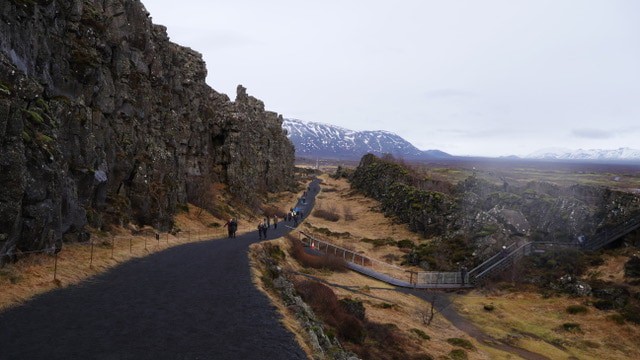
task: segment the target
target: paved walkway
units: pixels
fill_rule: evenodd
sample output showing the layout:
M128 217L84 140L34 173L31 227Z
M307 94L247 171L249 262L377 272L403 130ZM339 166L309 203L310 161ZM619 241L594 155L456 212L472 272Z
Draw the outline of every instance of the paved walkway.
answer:
M182 245L127 262L114 269L75 286L50 292L36 298L19 307L0 313L0 360L17 359L96 359L100 360L157 359L307 359L292 335L280 323L280 317L269 301L252 283L247 252L249 245L258 241L257 231L231 238ZM306 216L312 207L320 185L314 181L306 204L298 204ZM283 226L292 224L280 220L277 230L269 229L268 239L280 237L292 229ZM254 228L257 224L238 224Z

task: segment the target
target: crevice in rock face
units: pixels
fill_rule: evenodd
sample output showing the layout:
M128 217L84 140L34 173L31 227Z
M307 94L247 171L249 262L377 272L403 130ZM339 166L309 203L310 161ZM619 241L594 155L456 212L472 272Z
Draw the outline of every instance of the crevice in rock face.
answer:
M105 228L111 222L137 222L141 225L170 226L177 203L187 200L187 189L192 182L225 182L238 200L250 201L259 189L284 190L293 184L294 148L281 130L282 117L265 109L264 104L239 85L236 103L205 84L206 69L200 53L170 42L163 26L152 24L149 14L139 0L69 0L25 1L9 0L0 7L0 195L0 234L4 234L0 257L20 249L56 246L64 239L85 238L85 225ZM28 226L22 223L24 213L30 217Z

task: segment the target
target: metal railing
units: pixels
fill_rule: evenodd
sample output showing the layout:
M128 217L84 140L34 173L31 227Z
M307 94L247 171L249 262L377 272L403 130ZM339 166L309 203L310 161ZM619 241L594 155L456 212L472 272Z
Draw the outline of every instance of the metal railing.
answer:
M312 249L344 259L351 269L369 276L396 286L418 288L435 288L458 287L470 286L468 273L464 274L464 280L462 272L439 272L413 271L376 259L372 258L356 252L317 238L300 230L300 234L304 236L303 242Z
M484 273L487 269L491 268L499 262L506 256L507 256L516 249L516 243L513 243L508 246L479 265L469 271L470 278L475 278L479 274Z
M606 229L597 234L592 238L587 240L583 245L584 248L588 250L597 250L609 244L627 234L639 228L640 228L640 216L630 219L621 224L616 226L612 228Z
M301 231L299 232L305 236L307 245L319 251L343 258L355 270L397 286L424 288L472 286L483 280L503 271L512 266L525 256L565 248L571 248L589 250L596 250L601 248L640 227L640 216L629 220L619 226L605 230L584 243L549 242L527 242L520 245L513 243L502 250L465 274L461 272L422 272L406 270L395 265L387 263L341 247L324 240L318 239Z

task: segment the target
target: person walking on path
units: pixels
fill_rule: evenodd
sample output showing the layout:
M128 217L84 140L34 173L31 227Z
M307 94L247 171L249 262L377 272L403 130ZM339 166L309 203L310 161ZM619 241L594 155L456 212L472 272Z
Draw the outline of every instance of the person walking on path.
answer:
M238 226L238 223L236 219L232 217L230 226L231 232L231 238L236 238L236 234Z
M267 231L269 227L269 223L268 218L265 218L262 223L262 235L263 239L267 239Z
M258 224L258 239L262 240L266 240L267 238L267 231L269 228L269 227L266 217L264 220L259 223Z
M233 230L233 220L231 217L224 225L224 227L227 227L228 234L228 238L232 238L233 236L234 231Z
M277 214L274 214L273 217L273 223L274 229L277 229L278 219L278 218Z
M263 230L263 222L259 222L257 228L258 232L259 240L262 240Z

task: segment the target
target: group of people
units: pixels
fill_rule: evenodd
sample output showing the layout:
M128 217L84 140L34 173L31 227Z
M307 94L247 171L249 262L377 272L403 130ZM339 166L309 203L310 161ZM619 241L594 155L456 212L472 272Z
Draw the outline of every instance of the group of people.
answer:
M257 227L259 240L267 239L267 232L273 225L273 229L277 229L279 217L275 214L272 216L268 216L258 223ZM303 212L297 208L290 208L289 212L285 213L283 219L288 222L293 220L294 226L297 226L299 221L303 218ZM235 238L238 225L236 218L232 218L223 225L228 228L228 238ZM306 197L310 188L309 186L306 192L305 190L300 200L303 204L306 203Z
M267 230L271 227L269 226L273 225L273 229L277 229L278 221L278 217L275 213L272 218L268 216L264 218L264 220L258 223L258 228L257 226L258 231L259 239L266 239L267 237Z
M291 208L290 211L285 214L285 220L288 221L292 221L294 222L294 226L297 226L300 219L302 219L303 214L302 211L295 209Z

